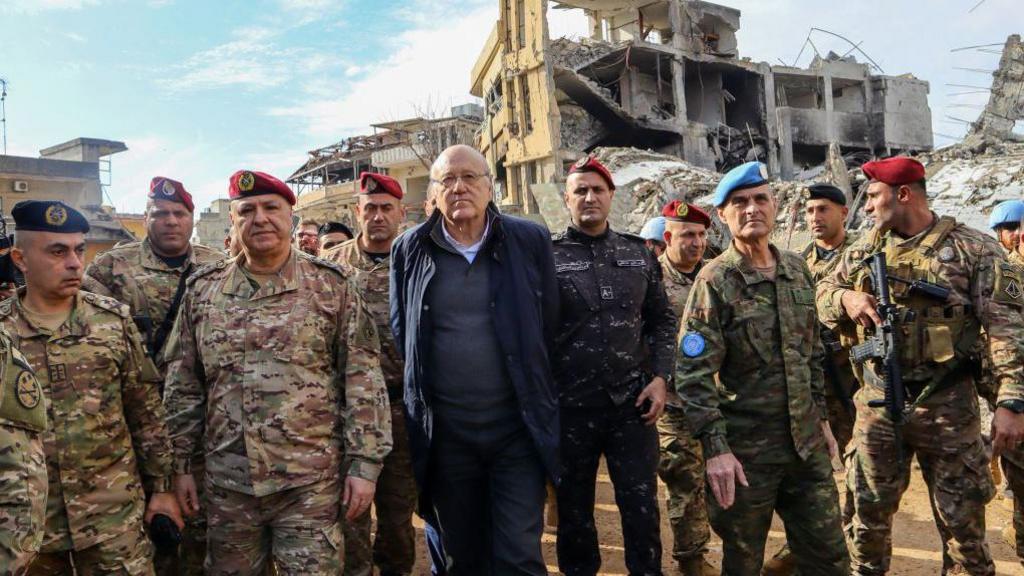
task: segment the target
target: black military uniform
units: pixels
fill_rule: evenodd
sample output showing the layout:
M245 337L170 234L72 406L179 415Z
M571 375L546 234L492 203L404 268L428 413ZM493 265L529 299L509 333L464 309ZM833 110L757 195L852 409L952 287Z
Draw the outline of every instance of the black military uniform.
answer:
M659 454L657 428L645 424L640 415L648 409L634 406L639 394L655 375L669 381L673 368L677 321L665 294L660 267L639 237L608 230L598 236L590 236L572 227L554 238L553 247L560 293L560 326L551 362L558 387L562 422L562 457L564 472L558 494L559 520L557 549L560 569L568 576L596 574L601 563L593 514L597 468L601 455L605 456L622 518L626 564L630 574L661 575L661 547L656 475Z

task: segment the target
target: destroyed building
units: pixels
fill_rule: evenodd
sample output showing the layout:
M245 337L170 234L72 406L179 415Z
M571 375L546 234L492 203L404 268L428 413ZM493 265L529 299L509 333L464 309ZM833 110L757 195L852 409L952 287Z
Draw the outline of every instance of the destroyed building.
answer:
M676 156L697 167L721 171L753 158L766 162L772 175L790 180L804 168L824 163L830 144L838 145L844 153L860 151L873 156L931 150L933 142L927 83L910 76L884 76L850 57L817 56L807 69L741 59L736 34L740 27L740 11L708 2L676 0L499 0L500 16L471 73L471 94L484 99L485 116L479 144L495 172L500 200L507 210L528 213L538 212L538 197L554 194L572 161L600 146L641 148ZM583 8L589 23L589 37L578 41L548 38L548 9Z
M104 186L109 183L111 171L111 156L129 149L123 142L92 138L78 138L41 150L38 158L7 155L0 155L0 210L6 221L8 231L14 231L10 211L18 202L26 200L59 200L80 211L89 220L90 230L86 237L86 262L90 262L94 255L112 247L117 243L134 239L111 208L103 206Z
M307 162L287 178L286 182L294 188L297 194L296 215L321 222L332 220L353 224L352 207L356 201L360 173L366 171L386 174L400 181L405 195L403 199L411 220L421 219L429 180L429 168L436 156L449 145L473 143L483 114L479 105L467 104L451 108L450 115L440 118L414 118L372 125L374 133L344 139L337 143L310 152Z

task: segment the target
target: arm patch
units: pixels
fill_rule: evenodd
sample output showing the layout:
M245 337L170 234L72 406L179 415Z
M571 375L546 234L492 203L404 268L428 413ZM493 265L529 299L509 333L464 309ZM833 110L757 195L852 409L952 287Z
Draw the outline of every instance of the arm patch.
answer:
M992 297L995 302L1006 304L1018 307L1024 307L1024 283L1021 272L1008 263L1000 262L995 266L995 279L993 293Z

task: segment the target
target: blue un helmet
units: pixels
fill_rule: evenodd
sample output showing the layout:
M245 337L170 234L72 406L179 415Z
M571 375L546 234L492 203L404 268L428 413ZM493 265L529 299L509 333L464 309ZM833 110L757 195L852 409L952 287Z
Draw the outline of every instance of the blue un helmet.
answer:
M1024 217L1024 201L1018 200L1010 200L999 203L990 214L989 225L992 230L996 230L1001 227L1010 225L1019 226Z
M659 216L650 219L645 223L640 232L639 236L645 240L650 240L664 243L665 221L665 217Z

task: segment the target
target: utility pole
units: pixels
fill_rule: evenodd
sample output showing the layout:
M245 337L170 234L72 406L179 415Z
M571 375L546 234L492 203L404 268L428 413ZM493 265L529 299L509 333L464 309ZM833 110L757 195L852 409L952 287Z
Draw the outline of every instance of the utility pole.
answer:
M6 120L5 102L7 94L7 82L4 78L0 77L0 132L2 132L2 139L3 155L7 155L7 143Z

